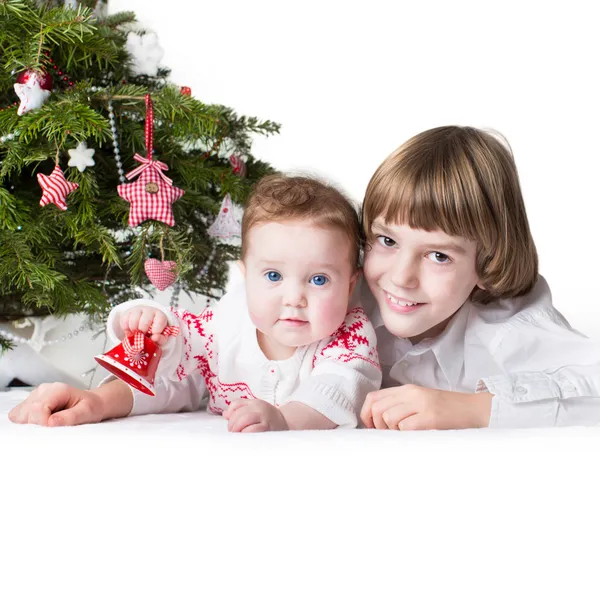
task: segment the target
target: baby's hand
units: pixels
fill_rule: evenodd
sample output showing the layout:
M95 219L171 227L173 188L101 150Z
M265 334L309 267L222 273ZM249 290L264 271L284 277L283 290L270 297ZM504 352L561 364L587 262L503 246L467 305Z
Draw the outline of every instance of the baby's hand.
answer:
M162 332L168 324L168 320L165 314L160 310L149 307L140 306L135 308L130 309L123 313L120 318L120 324L125 336L131 335L137 331L142 331L145 335L151 329L151 339L160 346L164 345L168 341L168 337L162 334Z
M228 420L228 430L231 432L243 432L247 433L254 432L275 431L288 430L289 427L284 417L279 409L272 405L262 400L237 400L232 402L227 410L223 412L223 416Z
M8 416L12 422L23 424L34 424L46 426L53 426L76 425L86 423L97 423L105 418L104 404L101 397L94 392L82 390L66 384L57 382L58 383L46 383L39 386L22 402L11 410Z

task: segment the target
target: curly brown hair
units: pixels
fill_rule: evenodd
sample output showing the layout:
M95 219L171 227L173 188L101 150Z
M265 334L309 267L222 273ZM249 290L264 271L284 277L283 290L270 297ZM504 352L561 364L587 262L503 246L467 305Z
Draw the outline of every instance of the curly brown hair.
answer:
M276 174L264 177L257 183L250 196L244 210L242 221L242 239L241 254L243 259L247 251L248 231L259 223L292 220L304 220L312 222L316 227L337 229L345 234L350 242L352 251L352 264L358 269L362 244L362 231L356 206L336 188L314 178L303 176L288 176Z

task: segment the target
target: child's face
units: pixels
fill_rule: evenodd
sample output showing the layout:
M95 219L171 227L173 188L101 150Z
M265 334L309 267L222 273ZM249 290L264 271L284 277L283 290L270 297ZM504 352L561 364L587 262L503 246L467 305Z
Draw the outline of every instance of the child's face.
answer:
M440 334L453 314L462 306L479 282L475 269L476 243L461 237L450 236L439 230L430 232L405 225L386 224L381 218L376 218L372 227L372 241L365 255L364 276L378 303L385 326L393 335L410 339L414 344L422 339Z
M356 271L351 262L351 245L347 236L339 230L319 228L306 221L295 220L259 224L249 230L247 249L241 268L245 275L248 306L251 319L258 330L270 339L271 345L283 350L310 344L331 335L342 324L348 308L348 304L356 279Z

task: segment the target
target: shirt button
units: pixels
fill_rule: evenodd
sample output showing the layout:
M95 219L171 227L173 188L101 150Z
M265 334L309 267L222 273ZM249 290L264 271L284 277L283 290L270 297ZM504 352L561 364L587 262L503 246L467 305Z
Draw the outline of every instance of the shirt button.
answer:
M527 389L525 387L521 386L517 386L515 389L515 392L519 395L524 395L527 393Z

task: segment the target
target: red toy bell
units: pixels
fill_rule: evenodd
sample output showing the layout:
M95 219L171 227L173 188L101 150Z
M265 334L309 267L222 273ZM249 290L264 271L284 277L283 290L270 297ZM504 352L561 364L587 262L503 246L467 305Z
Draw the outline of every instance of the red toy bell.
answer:
M121 343L105 354L96 356L95 360L111 373L132 387L146 394L155 396L154 381L156 372L162 353L161 349L149 336L140 331L134 333L125 338ZM179 334L179 328L171 326L164 329L162 334L167 336Z

